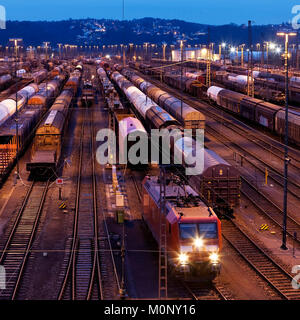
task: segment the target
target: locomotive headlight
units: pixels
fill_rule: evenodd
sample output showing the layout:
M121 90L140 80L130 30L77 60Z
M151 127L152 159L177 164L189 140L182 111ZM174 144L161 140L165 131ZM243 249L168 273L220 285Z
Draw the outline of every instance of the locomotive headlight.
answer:
M180 254L178 259L179 259L180 264L184 265L187 264L188 260L188 256L184 253L182 253Z
M203 245L203 240L200 238L196 238L194 242L194 245L198 248L202 247Z
M217 253L214 253L210 254L209 258L212 263L218 263L219 259L219 255Z

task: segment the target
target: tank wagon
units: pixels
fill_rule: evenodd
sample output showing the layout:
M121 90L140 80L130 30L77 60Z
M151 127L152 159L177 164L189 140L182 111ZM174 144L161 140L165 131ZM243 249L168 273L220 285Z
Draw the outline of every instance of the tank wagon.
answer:
M19 110L23 108L27 102L30 97L35 94L38 90L38 86L34 84L31 84L18 91L17 94L12 95L7 99L3 100L0 104L0 125L1 125L11 117L16 111L16 109ZM16 104L16 100L17 98L17 102Z
M69 78L64 87L64 89L69 89L73 91L73 95L76 96L79 86L81 80L82 74L81 72L76 70L77 71L75 71L71 73Z
M148 135L147 132L142 124L134 115L128 116L127 116L122 115L116 118L118 119L117 126L118 135L119 155L119 160L123 159L121 160L124 162L128 160L128 159L124 157L125 154L129 155L129 151L132 145L135 144L135 141L130 141L129 136L129 135L133 136L136 134L140 136L144 136L145 139L148 139ZM132 161L127 163L130 165L138 165L138 163L132 163Z
M41 106L46 109L48 109L50 105L54 102L55 97L57 96L66 80L67 77L64 75L65 76L59 75L61 76L56 76L52 81L48 82L49 83L44 82L39 85L39 91L29 99L27 104L30 105Z
M200 112L178 99L173 96L150 83L146 81L142 78L136 75L132 71L124 71L124 75L138 87L147 95L161 107L167 111L171 115L182 125L184 129L205 129L205 116Z
M47 78L48 74L47 70L43 69L33 73L32 76L32 80L33 78L34 83L38 84L45 80Z

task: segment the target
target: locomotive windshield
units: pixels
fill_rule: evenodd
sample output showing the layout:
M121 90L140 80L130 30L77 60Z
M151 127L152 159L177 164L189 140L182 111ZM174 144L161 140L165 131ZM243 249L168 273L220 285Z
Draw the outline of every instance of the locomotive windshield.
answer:
M180 235L182 239L188 239L195 238L197 235L197 228L196 224L180 224Z
M217 224L215 223L210 223L192 224L182 223L178 226L180 226L180 235L181 239L194 239L199 237L205 239L213 239L217 238Z
M217 237L217 224L215 223L203 223L198 225L199 229L199 234L201 238L212 239L218 238Z

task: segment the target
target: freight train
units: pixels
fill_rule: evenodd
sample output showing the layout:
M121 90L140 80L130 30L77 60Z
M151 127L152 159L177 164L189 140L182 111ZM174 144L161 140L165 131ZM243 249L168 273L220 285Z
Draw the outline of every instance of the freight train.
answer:
M211 86L206 93L207 96L218 105L242 117L269 129L283 137L285 131L284 127L284 111L282 107L265 101L250 97L240 93L229 90L216 86ZM289 140L298 145L300 140L299 135L299 121L300 113L295 109L290 109L289 114ZM166 75L165 77L166 83L172 86L180 87L180 76L176 75ZM189 92L195 85L195 83L187 82L186 83L185 91ZM186 81L184 77L182 81ZM201 93L200 96L204 93ZM300 95L300 88L299 93Z
M32 76L32 80L33 78L34 83L38 84L45 80L47 78L48 74L47 70L43 69L33 73Z
M64 87L64 89L68 89L72 90L74 96L75 96L78 90L81 79L82 73L79 69L81 69L78 67L75 71L71 73L69 78L67 82Z
M122 73L139 88L143 92L164 109L171 115L182 125L184 129L205 129L205 116L200 112L196 110L187 104L166 92L155 86L151 83L146 81L142 78L136 75L130 70L123 70Z
M210 150L205 149L200 146L195 144L195 140L186 141L187 138L179 134L171 144L172 152L176 149L182 154L183 166L186 169L192 169L194 165L187 159L196 154L194 149L197 147L203 149L203 154L204 164L202 172L198 175L188 177L195 185L198 192L205 197L206 201L211 205L218 208L224 213L233 213L233 207L239 204L240 198L240 176L238 171L215 153ZM148 128L160 129L164 128L170 130L176 129L181 132L184 127L164 109L149 98L118 72L111 73L112 78L124 92L141 118L145 120L145 125L148 125ZM135 79L135 83L139 82L141 87L144 82L143 78ZM156 87L152 86L154 90Z
M142 72L142 73L151 75L162 80L167 84L177 89L183 90L192 95L204 99L207 88L205 84L205 75L207 66L206 61L198 61L197 63L192 61L188 61L183 65L186 67L190 67L198 70L199 68L203 70L203 76L193 76L188 72L181 77L177 72L166 72L160 68L158 68L145 64L129 62L129 66ZM280 74L263 71L258 71L254 70L253 75L255 79L254 83L255 89L255 96L257 97L274 103L283 104L285 92L285 79L284 75ZM212 74L212 83L217 86L222 86L222 85L228 89L247 94L247 85L243 79L247 78L248 70L245 68L237 66L224 66L217 62L212 62L211 66ZM289 86L289 101L298 106L300 105L300 93L299 80L296 76L290 77ZM164 64L167 62L160 60L155 60L156 63ZM238 81L237 76L242 80ZM232 78L228 79L229 75Z
M62 92L47 113L36 132L31 152L31 160L26 164L26 168L34 177L42 179L43 178L54 177L59 169L58 165L61 158L61 154L63 138L66 127L67 128L69 109L80 85L81 73L77 73L77 78L73 73L72 78L72 83L70 86L70 80L66 82ZM75 87L76 83L78 87Z
M246 119L270 130L281 136L285 136L285 109L279 106L254 98L238 93L218 87L213 86L208 89L207 94L210 99L218 105L225 109ZM296 144L300 145L300 112L293 110L289 110L288 118L289 124L289 128L288 136L290 141Z
M207 87L204 83L204 77L199 77L193 78L184 75L182 76L176 73L169 72L165 72L164 70L153 68L149 65L129 62L129 66L134 69L141 71L143 73L160 79L170 86L183 91L197 97L201 98L205 98L206 96Z
M220 253L222 245L221 224L213 209L202 202L200 196L189 186L179 182L173 177L166 186L166 192L165 215L162 209L160 189L161 182L157 176L146 176L143 182L142 196L143 210L142 217L152 234L155 240L159 243L160 237L160 225L165 224L165 229L167 241L168 260L168 264L173 272L178 275L183 275L186 280L198 281L214 279L219 273L221 264L220 259Z
M248 89L247 80L248 76L244 75L239 75L230 73L226 73L219 76L217 75L214 80L216 80L211 84L218 86L223 86L227 89L243 93L243 94L247 94L247 87ZM272 88L265 85L265 79L256 78L255 77L254 86L254 91L255 97L271 102L279 104L283 104L285 99L284 90L278 90L278 88Z
M115 89L113 85L107 76L105 70L102 68L97 68L97 73L101 86L102 95L104 96L106 104L110 112L114 112L116 110L124 109L124 108L119 98L119 96Z
M0 126L0 182L2 183L10 171L15 161L17 156L21 155L25 151L31 140L38 125L49 106L53 100L64 80L60 78L62 81L53 81L49 83L47 98L45 95L46 91L45 89L46 83L41 83L38 88L34 83L25 90L28 101L26 107L24 104L23 108L19 108L18 115L14 114ZM18 120L18 134L17 136L16 119L16 115ZM12 106L13 111L15 111L15 101L13 101Z
M54 79L48 82L44 82L39 85L39 91L29 99L27 104L30 105L40 105L47 109L50 105L49 104L54 102L53 98L54 99L60 91L67 77L66 75L59 75L54 77Z

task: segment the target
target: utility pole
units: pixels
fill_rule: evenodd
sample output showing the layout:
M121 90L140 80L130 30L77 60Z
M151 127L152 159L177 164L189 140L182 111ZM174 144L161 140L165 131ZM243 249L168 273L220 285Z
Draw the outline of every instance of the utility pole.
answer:
M122 13L123 29L124 31L123 38L125 41L125 29L124 25L125 9L125 0L123 0L122 3ZM125 50L125 45L123 45L123 67L125 68L126 63Z
M244 64L244 46L246 45L242 44L241 47L241 65L243 68Z
M285 130L284 153L284 188L283 211L283 225L282 242L281 249L287 250L286 242L287 232L287 205L288 171L288 165L290 160L288 157L288 99L289 101L288 92L289 94L288 87L288 80L289 82L288 75L288 44L289 36L296 36L297 34L293 32L288 33L280 32L276 35L285 37L285 52L284 56L285 60Z
M264 44L262 41L261 46L261 65L263 68L264 62Z
M181 86L181 92L183 93L184 90L183 85L183 65L184 57L183 44L183 40L180 41L181 57L181 83L180 88ZM182 99L180 100L181 102L181 119L182 119L183 103Z
M296 46L296 69L299 70L299 31L297 31Z

